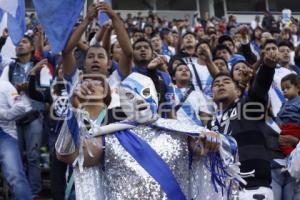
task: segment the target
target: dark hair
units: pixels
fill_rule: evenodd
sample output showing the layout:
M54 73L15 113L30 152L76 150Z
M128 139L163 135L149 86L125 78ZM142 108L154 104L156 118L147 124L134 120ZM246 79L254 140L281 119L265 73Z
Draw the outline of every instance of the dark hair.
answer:
M218 77L225 76L230 78L234 84L237 89L241 91L241 95L243 93L244 89L239 85L237 81L235 81L231 75L227 73L220 73L218 74L214 77L212 82L211 87L212 88L215 81Z
M177 60L178 60L182 63L185 63L183 59L181 57L177 56L172 56L174 57L171 57L167 65L168 65L168 71L170 75L172 74L173 70L173 63Z
M263 31L263 29L259 26L257 26L253 31L251 35L251 40L255 40L255 34L256 30L260 30L262 35Z
M238 63L244 63L247 67L251 68L251 66L247 61L243 60L239 60L235 62L232 66L232 72L234 68Z
M278 48L282 46L286 46L287 47L291 50L294 50L294 46L291 42L287 40L285 40L281 41L278 45Z
M231 54L233 53L231 51L226 45L222 44L218 44L214 50L214 54L213 52L214 56L215 57L217 53L217 51L226 50Z
M187 31L184 35L183 33L182 40L186 35L190 35L189 34L194 36L196 40L197 35L196 37L196 34L193 32Z
M149 42L150 41L143 37L138 39L132 44L133 49L135 49L136 44L142 42L147 42L145 43L149 44L150 48L153 50L151 43Z
M234 78L233 75L234 70L236 65L239 63L244 63L247 67L251 68L251 66L247 61L243 60L239 60L233 64L231 69L230 74L232 77L233 78Z
M219 73L213 78L211 86L212 87L215 81L218 77L224 76L229 77L235 84L235 82L232 77L229 73Z
M193 76L191 71L187 64L183 61L179 63L173 68L173 69L171 74L169 75L171 75L173 84L176 84L176 81L172 78L174 78L177 70L179 66L184 65L186 66L189 72L190 76L190 80L188 85L189 85L191 88L192 86L194 91L194 87L192 83Z
M226 35L221 36L218 40L218 43L221 44L222 44L226 41L230 41L234 46L234 41L233 40L230 36Z
M150 24L145 24L144 28L143 29L144 32L147 27L151 27L153 31L154 29L154 27Z
M213 61L217 60L221 60L224 61L225 64L228 70L228 64L226 60L224 58L220 57L215 57L214 56Z
M107 52L105 48L98 43L97 43L93 45L88 47L87 51L86 52L87 52L92 48L101 48L105 50L106 56L108 52ZM88 53L86 53L86 54L87 54Z
M163 28L160 32L160 35L161 39L165 39L163 38L171 32L171 30L167 28Z
M34 46L33 38L27 35L24 35L23 38L26 38L29 42L31 45L32 46Z
M183 65L187 66L189 71L191 72L187 64L183 61L178 59L178 60L181 62L177 64L172 70L171 75L170 73L171 77L174 77L178 67L182 65ZM192 76L192 73L191 74Z
M139 29L135 28L131 30L131 32L134 36L135 33L143 33L143 31Z
M297 75L292 73L290 74L289 74L285 76L281 79L281 84L286 81L290 81L292 85L299 87L300 87L300 79L299 75Z
M268 39L268 41L267 39L263 45L262 49L263 49L267 46L266 45L274 43L272 44L276 44L274 45L278 46L277 43L277 41L273 39Z
M152 39L156 37L160 37L161 38L159 34L155 32L154 32L150 35L150 39Z
M209 47L209 48L211 52L211 48L209 42L206 40L201 39L197 44L195 49L197 50L200 45L205 44Z

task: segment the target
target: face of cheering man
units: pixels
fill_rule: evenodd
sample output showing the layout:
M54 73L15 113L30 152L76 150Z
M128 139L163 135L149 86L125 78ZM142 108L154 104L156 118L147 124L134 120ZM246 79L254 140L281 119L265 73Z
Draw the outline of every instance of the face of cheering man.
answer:
M213 98L214 102L218 105L219 108L226 108L231 104L238 98L240 94L240 90L238 88L236 84L230 76L226 75L218 75L213 82L212 87Z
M133 49L133 55L134 63L139 66L146 66L151 60L153 56L153 51L151 46L149 42L140 40L135 43L134 42Z

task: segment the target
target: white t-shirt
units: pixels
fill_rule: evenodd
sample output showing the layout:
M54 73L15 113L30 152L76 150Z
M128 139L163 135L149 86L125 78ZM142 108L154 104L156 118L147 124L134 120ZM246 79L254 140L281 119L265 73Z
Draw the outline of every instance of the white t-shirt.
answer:
M195 57L191 58L183 58L184 62L185 61L189 68L192 74L192 83L194 86L196 91L197 90L201 90L202 87L202 91L207 98L211 99L212 97L211 85L213 79L206 65L202 65L198 64L197 58ZM201 83L201 88L199 83L198 85L196 74L194 68L196 69L197 73L198 76Z
M17 91L13 85L10 82L3 80L0 79L0 126L3 131L7 133L13 137L17 139L17 134L15 120L22 117L26 112L31 105L29 101L25 98L19 95Z
M271 102L273 114L274 114L276 117L278 113L285 98L284 97L281 87L281 79L287 75L292 73L296 73L294 71L283 67L276 67L272 85L268 93L269 93L269 98Z
M211 101L212 105L209 105L209 101L208 100L202 92L198 90L193 90L188 96L178 111L176 112L177 118L179 121L183 121L186 123L201 125L201 121L199 115L200 112L211 114L213 110L213 101L212 103ZM174 86L174 91L175 95L174 102L175 100L175 105L178 105L181 101L181 100L185 95L188 90L188 88L179 88L176 86Z

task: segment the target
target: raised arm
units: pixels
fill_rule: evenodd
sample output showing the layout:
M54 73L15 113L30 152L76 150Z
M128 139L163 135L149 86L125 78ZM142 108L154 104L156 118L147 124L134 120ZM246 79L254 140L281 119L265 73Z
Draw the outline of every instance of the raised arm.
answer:
M111 8L111 7L106 4L102 2L100 2L100 9L108 14L112 21L113 27L117 36L117 38L123 52L121 55L119 66L119 69L123 77L125 77L131 73L131 69L132 61L133 51L128 34L126 30L123 22L120 18Z
M212 77L214 77L220 73L219 69L218 68L214 63L212 60L212 56L209 49L208 50L206 45L203 47L198 47L200 48L197 52L198 56L204 61L206 65L208 70Z
M105 28L105 31L103 37L103 47L107 52L109 58L111 55L111 33L113 29L112 25L111 23L107 23L103 28Z
M43 54L44 44L44 35L43 30L41 26L42 25L38 25L36 29L36 32L34 33L35 35L34 34L35 41L34 45L35 47L35 51L38 51L41 55Z
M89 6L88 10L87 15L81 24L74 30L69 39L62 53L63 61L62 59L63 67L63 71L64 75L69 75L73 73L75 69L75 65L76 63L75 58L73 54L73 51L76 46L80 40L81 37L84 32L88 26L93 20L97 15L97 13L99 6L95 4L93 4Z
M256 75L253 83L252 86L249 91L249 100L255 102L260 102L266 105L267 101L268 92L271 86L275 72L275 68L278 62L278 53L276 52L267 52L264 57L263 62Z
M239 51L246 59L246 61L252 65L256 63L257 59L255 54L252 51L250 46L249 37L248 33L249 31L248 27L245 26L240 29L240 32L242 36L242 40L241 45L239 49Z

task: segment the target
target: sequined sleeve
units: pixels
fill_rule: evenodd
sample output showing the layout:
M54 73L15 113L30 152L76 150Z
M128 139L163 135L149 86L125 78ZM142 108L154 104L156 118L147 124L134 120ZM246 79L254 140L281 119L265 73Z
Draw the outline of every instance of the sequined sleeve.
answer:
M76 190L76 200L102 200L106 199L104 195L103 188L103 173L102 169L99 168L102 166L96 166L92 167L84 167L82 171L81 172L77 166L74 170L75 192Z

